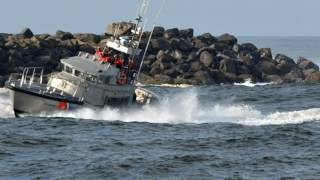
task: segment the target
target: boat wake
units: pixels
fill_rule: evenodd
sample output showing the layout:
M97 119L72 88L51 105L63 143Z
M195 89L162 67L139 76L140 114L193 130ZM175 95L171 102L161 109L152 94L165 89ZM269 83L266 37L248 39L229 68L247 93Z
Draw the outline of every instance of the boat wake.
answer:
M113 108L107 108L96 110L85 108L72 112L59 112L44 117L64 117L81 119L104 120L110 121L137 122L162 123L178 124L185 123L197 124L210 123L232 123L252 126L271 125L296 124L311 121L320 120L320 108L316 108L298 111L282 112L274 112L269 114L265 114L251 106L243 104L230 104L218 103L210 105L201 105L197 97L195 90L190 90L190 91L176 95L176 96L163 99L158 105L150 106L145 106L141 109L137 110L128 110L124 112ZM0 114L0 118L6 118L13 117L13 113L11 109L9 98L6 91L2 90L0 92L0 108L3 109Z

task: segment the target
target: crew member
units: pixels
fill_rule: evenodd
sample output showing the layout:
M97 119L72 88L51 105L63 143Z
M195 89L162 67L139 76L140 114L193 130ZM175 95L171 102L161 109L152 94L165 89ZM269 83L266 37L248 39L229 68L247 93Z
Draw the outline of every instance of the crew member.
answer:
M96 53L95 54L97 57L99 61L100 61L100 60L102 56L102 51L100 47L96 49Z
M116 54L114 57L114 62L116 66L120 69L122 68L123 64L123 59L121 59L119 55Z

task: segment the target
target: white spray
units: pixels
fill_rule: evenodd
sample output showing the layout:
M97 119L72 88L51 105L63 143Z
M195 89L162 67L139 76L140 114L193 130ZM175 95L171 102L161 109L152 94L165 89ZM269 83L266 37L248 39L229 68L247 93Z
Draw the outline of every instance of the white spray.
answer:
M320 108L316 108L298 111L284 112L276 112L265 115L252 107L244 104L223 103L215 102L210 105L201 105L198 99L196 90L193 88L185 92L181 93L174 96L165 98L157 105L149 106L145 106L141 109L123 112L118 109L107 108L96 110L85 108L72 112L59 112L51 115L48 117L66 117L83 119L100 120L113 121L117 120L125 122L138 122L161 123L179 124L184 123L202 124L203 123L217 123L221 122L226 123L232 123L255 126L264 125L272 125L295 124L316 120L320 120ZM11 106L8 94L5 90L0 90L0 109L1 107L0 117L3 118L13 117L12 106Z

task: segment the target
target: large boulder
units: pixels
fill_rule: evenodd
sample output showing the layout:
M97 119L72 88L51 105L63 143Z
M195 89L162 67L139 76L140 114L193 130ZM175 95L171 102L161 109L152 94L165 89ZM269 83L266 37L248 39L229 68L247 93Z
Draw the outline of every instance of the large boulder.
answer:
M73 35L75 36L74 37L79 40L83 42L92 43L98 44L101 40L101 37L98 35L86 33L82 34L84 33L77 33Z
M315 71L317 72L314 72L310 74L305 78L304 82L309 83L320 83L320 72L319 71Z
M278 75L266 75L263 80L267 82L270 82L278 84L284 83L283 82L282 78Z
M159 38L155 39L151 39L150 45L151 43L151 48L152 48L156 50L160 50L161 49L163 50L170 49L170 44L166 39L162 38Z
M288 63L278 63L280 64L276 64L278 65L276 66L280 74L284 75L285 74L289 73L293 68L297 68L297 65L296 64Z
M209 33L205 33L197 37L199 39L205 43L205 44L210 45L217 42L217 38L213 36L211 36L213 35Z
M223 54L229 57L230 58L236 59L237 57L237 53L234 52L234 51L227 49L225 50L223 50L222 53Z
M209 67L213 65L212 64L214 63L214 56L215 58L214 54L211 53L207 51L202 51L200 55L200 61L205 67Z
M34 61L40 65L45 66L43 65L48 66L53 64L57 64L59 62L57 61L52 59L51 56L47 55L42 55L44 56L38 56L33 58Z
M145 70L145 71L149 71L148 74L149 75L154 76L152 75L158 74L162 72L162 68L161 70L160 65L161 62L157 60L156 62L155 60L154 64L153 62L150 68L146 69Z
M317 70L313 69L306 69L308 70L303 70L303 73L305 77L306 77L315 72L319 72Z
M216 42L218 43L211 44L209 47L214 49L218 52L222 52L226 50L232 50L232 46L230 46L227 44Z
M203 68L202 62L201 64L199 61L194 61L196 62L191 63L191 70L192 72L196 72L202 70Z
M0 35L0 47L3 47L5 44L5 38L4 37Z
M209 45L205 42L204 38L203 40L200 36L196 36L198 37L195 37L192 39L193 45L195 48L200 49L208 46Z
M301 69L297 68L293 68L292 70L283 77L284 82L289 83L299 83L303 82L304 76L303 71Z
M193 44L189 41L183 39L173 38L169 41L169 42L172 49L178 49L184 51L189 51L193 49Z
M24 28L20 33L23 37L24 38L30 38L34 36L33 32L28 28Z
M227 33L225 34L220 35L217 39L218 39L218 42L230 45L232 46L238 42L237 38L234 36Z
M210 74L206 71L197 71L194 75L194 77L198 84L213 84L214 82L214 81Z
M294 60L291 58L283 54L277 54L275 58L276 61L281 64L295 64Z
M220 64L219 68L221 72L226 73L236 74L236 69L234 61L231 59L224 59L220 61Z
M139 82L147 84L151 84L155 82L154 81L153 77L150 76L145 73L140 73L139 76L139 80L138 78Z
M70 32L66 32L59 30L56 32L56 36L58 39L65 40L73 39L74 37Z
M179 30L177 28L173 28L171 29L167 29L164 33L164 38L168 39L175 38L179 37Z
M95 54L95 49L91 46L88 44L83 44L79 46L79 51L81 51L86 52L91 54Z
M204 48L200 48L196 53L196 56L200 56L203 51L206 51L214 55L215 57L217 55L216 50L214 48L210 47L202 47Z
M185 63L178 65L178 67L179 71L186 72L188 72L190 70L191 66L189 63Z
M8 61L8 56L7 51L6 51L2 48L0 48L0 62L3 63Z
M262 48L258 50L259 53L261 58L270 59L274 58L272 56L272 52L270 48Z
M246 64L241 61L237 60L235 61L234 61L236 69L236 74L241 75L246 75L251 73L250 69L245 65Z
M42 33L44 34L38 34L34 36L39 40L44 40L50 37L51 37L51 35L46 33Z
M150 65L151 64L155 61L156 61L156 55L151 54L146 56L145 61L150 61Z
M263 60L262 62L261 60L257 66L259 71L263 72L264 74L271 75L276 75L278 74L278 70L276 66L276 64L271 61L269 61Z
M275 58L275 59L279 64L278 63L277 68L282 75L286 74L292 71L293 69L298 67L296 63L295 63L293 59L285 55L281 54L277 54Z
M183 54L180 50L176 49L177 50L172 51L171 56L179 62L182 60L183 56Z
M156 37L162 37L164 35L165 29L163 27L159 26L155 26L153 31L153 35L151 36Z
M170 76L162 74L156 74L154 77L155 83L162 84L170 84L174 81L173 80Z
M181 73L177 67L173 67L173 68L168 69L164 71L164 74L172 78L177 78L177 76L181 75Z
M215 82L215 83L219 84L224 83L228 83L229 81L229 80L224 73L218 70L214 69L215 70L210 71L210 74L211 76Z
M319 66L312 62L313 61L307 60L307 59L303 57L299 57L297 61L297 63L299 67L300 68L304 70L313 69L317 71L319 71Z
M227 81L227 82L232 83L236 83L234 82L239 83L243 83L245 79L244 80L242 76L237 76L236 74L232 73L224 73L225 77L226 75Z
M157 53L156 58L157 60L163 63L172 63L176 61L176 59L174 59L174 57L169 54L165 51L163 50L161 50Z
M187 29L183 29L179 31L180 37L185 38L192 38L194 34L194 30L191 28Z
M250 43L243 43L242 45L241 43L240 50L243 51L253 52L257 50L258 50L256 46L254 44Z
M48 48L54 48L58 46L59 46L59 44L60 42L56 39L53 37L47 37L49 38L45 38L47 39L45 40L48 45Z
M109 24L107 27L106 34L111 35L117 34L118 36L127 35L131 33L131 31L135 26L135 24L130 22L114 22L116 23Z

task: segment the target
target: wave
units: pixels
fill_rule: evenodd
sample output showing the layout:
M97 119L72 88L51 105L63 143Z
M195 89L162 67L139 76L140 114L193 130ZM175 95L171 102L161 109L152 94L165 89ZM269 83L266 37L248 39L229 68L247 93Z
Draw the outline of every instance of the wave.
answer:
M140 109L131 109L124 111L114 108L107 108L96 110L84 108L71 112L57 112L50 115L46 115L45 117L64 117L80 119L101 120L111 121L136 122L162 123L179 124L185 123L190 124L219 123L232 123L252 126L271 125L297 124L311 121L320 120L320 108L316 108L298 111L282 112L276 112L265 114L251 106L244 104L233 104L232 102L224 103L219 103L217 102L210 105L205 105L200 103L195 89L191 89L185 92L177 94L173 97L169 96L165 98L157 105L149 106L145 106ZM13 117L12 107L8 96L8 92L4 90L0 90L0 108L3 109L0 113L0 117L3 118Z
M271 82L267 83L253 83L251 79L246 79L245 82L241 83L234 83L234 85L243 86L251 87L260 86L270 85L275 84Z
M58 113L54 114L54 116L75 118L104 120L113 121L119 120L125 122L140 122L159 123L180 124L184 123L189 124L220 123L232 123L253 126L272 125L295 124L316 120L320 120L320 108L309 109L300 111L282 112L276 112L268 114L264 114L260 111L251 106L243 104L234 104L230 103L226 104L221 103L217 103L205 106L200 104L194 89L184 93L179 94L173 97L168 97L162 100L159 105L149 106L145 106L141 109L137 110L120 111L119 109L107 108L99 110L94 110L86 108L74 112Z
M9 93L7 89L1 88L0 89L0 109L1 109L0 113L0 117L3 118L10 118L14 117L14 116L12 105L9 97Z

